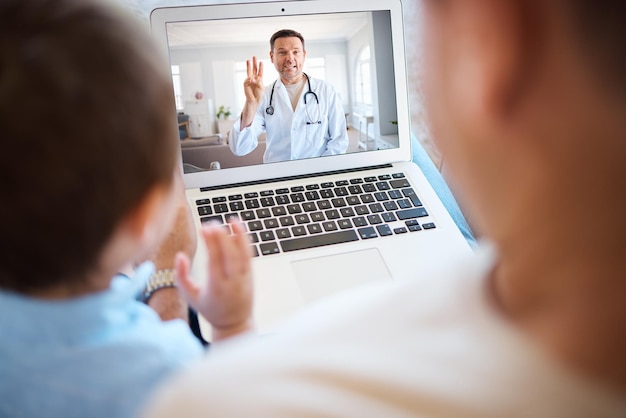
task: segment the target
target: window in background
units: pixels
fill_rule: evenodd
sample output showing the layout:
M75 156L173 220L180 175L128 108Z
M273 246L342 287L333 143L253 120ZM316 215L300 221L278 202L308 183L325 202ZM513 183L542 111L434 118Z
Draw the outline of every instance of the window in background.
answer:
M180 68L178 65L172 65L171 68L173 86L175 99L175 103L177 111L184 111L184 106L181 81Z
M355 79L355 99L357 105L364 106L372 106L372 95L371 90L372 86L371 81L370 48L369 46L365 46L361 51L358 57L357 61Z

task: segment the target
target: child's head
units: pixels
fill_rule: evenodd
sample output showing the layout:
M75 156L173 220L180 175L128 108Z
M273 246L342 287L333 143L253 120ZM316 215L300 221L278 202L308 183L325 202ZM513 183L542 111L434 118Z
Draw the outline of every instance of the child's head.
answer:
M173 97L167 66L151 41L144 26L101 4L85 0L1 0L0 5L0 151L0 236L3 242L0 254L0 287L26 293L39 291L80 279L94 269L106 244L121 221L141 203L147 192L156 186L170 184L176 163L176 132Z

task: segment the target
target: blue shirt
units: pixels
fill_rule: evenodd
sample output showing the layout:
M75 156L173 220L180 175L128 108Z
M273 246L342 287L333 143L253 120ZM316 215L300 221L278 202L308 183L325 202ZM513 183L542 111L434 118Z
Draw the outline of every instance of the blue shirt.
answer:
M139 287L152 272L152 265L138 269L136 282L120 277L113 279L110 290L72 299L55 301L36 299L0 290L0 417L91 417L134 417L150 391L165 377L191 360L201 357L204 350L185 322L179 320L163 322L152 309L134 299Z

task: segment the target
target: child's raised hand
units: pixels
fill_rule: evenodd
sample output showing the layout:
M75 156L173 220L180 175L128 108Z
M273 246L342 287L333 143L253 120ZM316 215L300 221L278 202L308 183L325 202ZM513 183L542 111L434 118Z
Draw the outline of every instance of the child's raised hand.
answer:
M212 225L202 228L201 235L205 241L208 253L209 265L207 283L201 287L197 286L189 276L190 262L188 257L183 253L179 253L176 259L175 272L176 279L181 292L192 306L211 323L213 330L212 340L216 341L248 331L252 328L253 285L249 242L242 225L238 222L230 222L234 234L229 236L222 225Z

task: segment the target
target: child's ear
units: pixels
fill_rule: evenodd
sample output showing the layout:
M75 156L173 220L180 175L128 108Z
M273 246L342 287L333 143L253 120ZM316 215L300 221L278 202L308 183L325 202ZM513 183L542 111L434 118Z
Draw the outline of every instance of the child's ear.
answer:
M167 204L170 193L170 189L168 185L156 184L149 189L139 203L127 216L123 224L126 231L131 237L144 245L156 241L160 233L160 221L156 219Z

